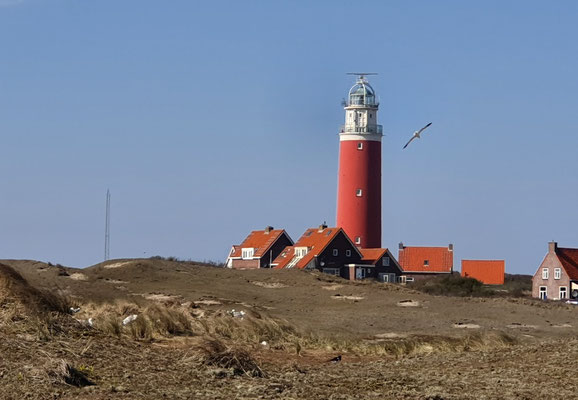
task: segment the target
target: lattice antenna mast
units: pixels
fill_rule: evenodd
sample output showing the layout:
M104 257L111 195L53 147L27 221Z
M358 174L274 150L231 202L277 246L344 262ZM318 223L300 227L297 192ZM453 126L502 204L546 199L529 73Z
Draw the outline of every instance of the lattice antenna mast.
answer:
M105 242L104 257L104 261L109 260L110 256L110 201L111 197L110 192L107 188L106 201L106 205L105 228Z

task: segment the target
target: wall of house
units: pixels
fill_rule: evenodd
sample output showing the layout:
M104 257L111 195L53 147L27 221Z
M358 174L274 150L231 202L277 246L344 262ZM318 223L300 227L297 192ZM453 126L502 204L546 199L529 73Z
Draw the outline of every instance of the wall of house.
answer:
M232 260L232 268L237 269L258 269L260 266L260 260L258 259L245 260L241 259L236 259Z
M568 276L554 252L550 251L546 256L538 269L534 275L532 281L532 297L539 298L539 292L540 286L545 286L547 291L547 299L555 300L559 300L559 288L564 285L567 289L567 297L569 298L570 294L569 281L570 281ZM555 279L555 268L561 268L561 275L560 279ZM548 269L548 279L542 279L542 273L543 269Z
M446 272L441 272L437 273L403 273L404 276L408 277L412 277L415 281L419 280L430 279L435 277L444 276L449 276L453 274L454 273Z
M397 278L398 276L402 275L402 271L391 254L392 253L388 253L377 261L376 266L374 270L374 276L377 280L379 274L384 273L391 274L395 274ZM384 257L389 257L389 266L383 266L383 261L382 261Z
M264 254L260 260L259 264L260 268L270 268L270 264L287 246L291 246L293 244L287 236L288 235L282 234L277 240L269 250L266 254Z
M320 269L325 268L340 268L342 271L342 277L349 279L349 274L343 270L347 268L342 268L344 265L349 264L360 263L361 259L356 250L356 249L341 231L324 250L324 251L320 253L316 259L316 268ZM338 256L333 256L333 249L338 249ZM351 251L351 255L347 257L346 253L347 249Z

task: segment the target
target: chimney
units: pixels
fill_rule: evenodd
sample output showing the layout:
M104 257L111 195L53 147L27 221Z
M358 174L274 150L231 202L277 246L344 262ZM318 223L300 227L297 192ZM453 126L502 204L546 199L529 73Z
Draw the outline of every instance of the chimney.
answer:
M557 242L553 241L549 242L549 252L551 253L555 253L557 249Z
M265 229L265 234L269 234L274 228L271 226L267 226Z
M322 231L327 228L327 226L325 222L323 224L319 225L319 232L323 232Z
M400 242L399 245L399 250L403 250L404 248L403 242Z
M451 251L453 251L453 245L451 242L448 246L448 250Z

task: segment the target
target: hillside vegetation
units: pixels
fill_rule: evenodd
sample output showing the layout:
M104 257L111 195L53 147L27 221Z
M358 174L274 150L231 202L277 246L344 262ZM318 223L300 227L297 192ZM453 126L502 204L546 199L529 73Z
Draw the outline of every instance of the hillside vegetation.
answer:
M400 286L370 282L350 282L315 272L293 271L238 271L164 260L116 260L80 270L30 261L3 260L0 266L0 380L0 397L9 399L84 398L88 399L195 398L389 398L479 398L479 393L521 395L532 393L524 384L528 375L547 388L549 377L559 373L558 363L575 353L572 347L574 307L517 298L466 298L434 296ZM554 350L549 361L540 368L529 366L523 378L513 362L530 362L536 351ZM506 378L499 391L489 366ZM463 384L479 386L480 392L471 395L460 389ZM439 368L447 364L454 368Z

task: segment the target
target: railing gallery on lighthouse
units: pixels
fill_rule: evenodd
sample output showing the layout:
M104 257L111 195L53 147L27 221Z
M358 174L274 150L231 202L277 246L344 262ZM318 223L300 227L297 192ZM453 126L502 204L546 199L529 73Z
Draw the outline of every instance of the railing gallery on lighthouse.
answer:
M346 125L341 125L340 129L340 133L368 133L375 134L373 133L381 134L383 133L382 126L377 124L373 125L363 126L359 126L352 124L344 124Z

